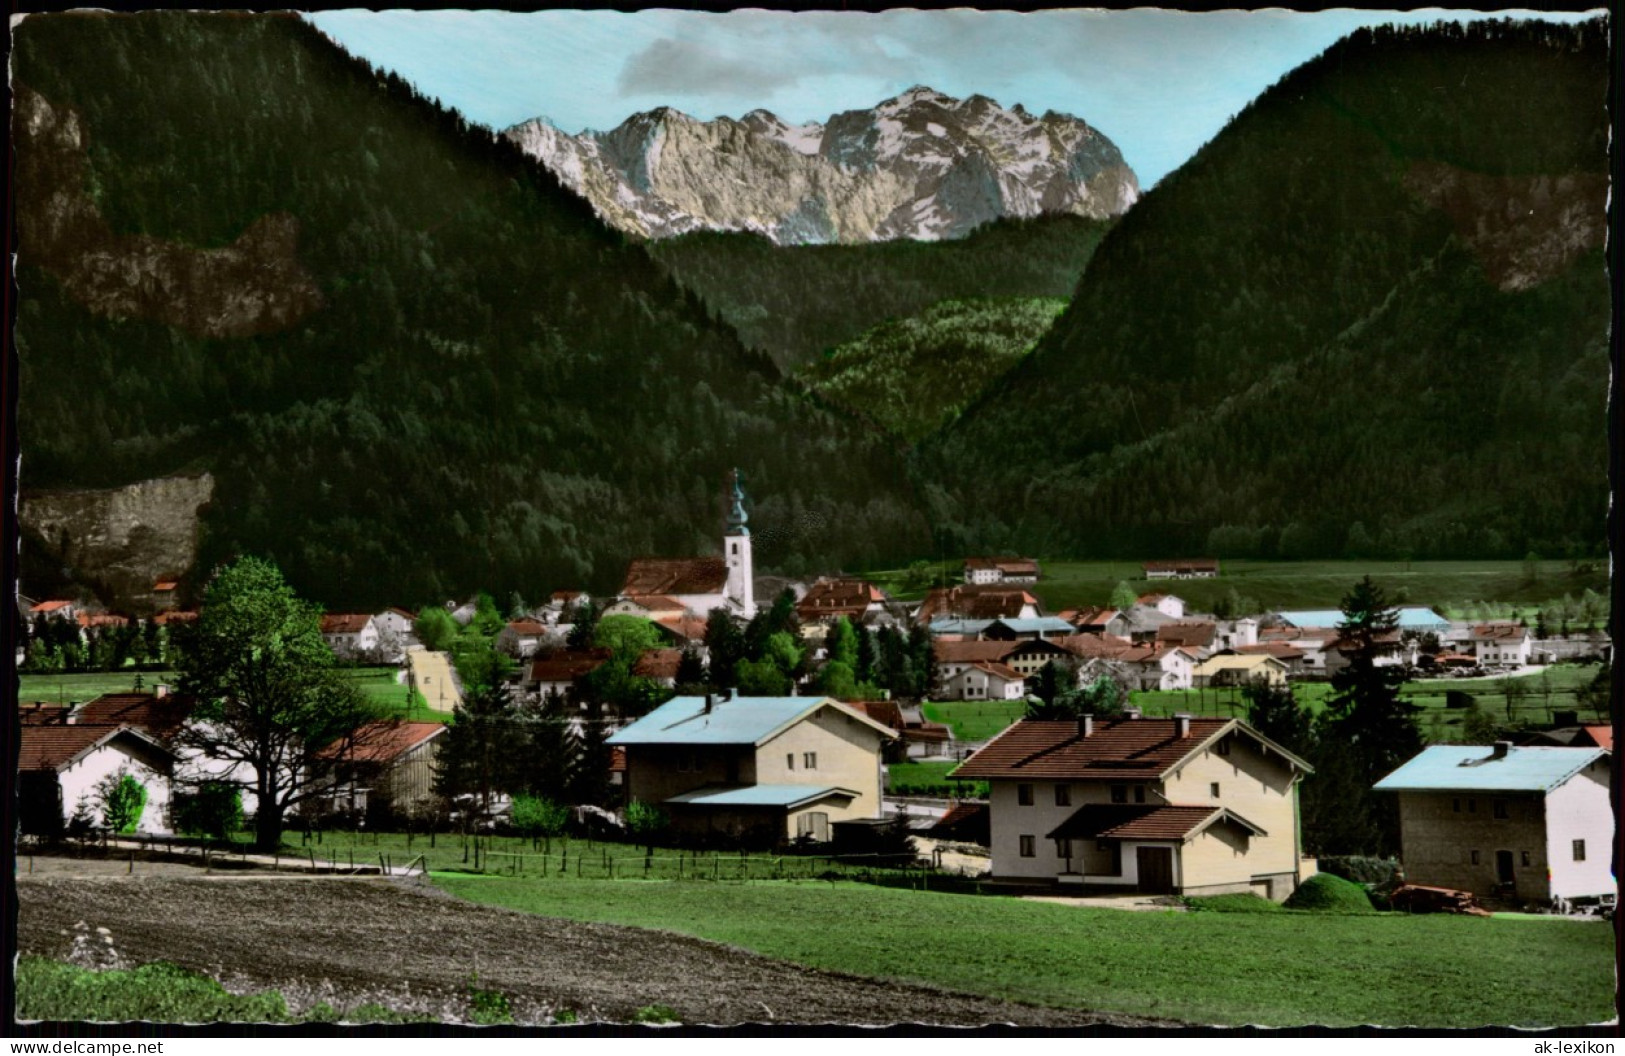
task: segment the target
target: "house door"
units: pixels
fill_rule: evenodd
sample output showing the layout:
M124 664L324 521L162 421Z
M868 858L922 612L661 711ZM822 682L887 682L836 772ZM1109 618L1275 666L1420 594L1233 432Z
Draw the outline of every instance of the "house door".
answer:
M1141 892L1164 894L1173 892L1172 849L1160 847L1138 847L1137 852L1138 885Z
M1513 852L1509 850L1496 851L1496 865L1497 883L1508 885L1515 883Z

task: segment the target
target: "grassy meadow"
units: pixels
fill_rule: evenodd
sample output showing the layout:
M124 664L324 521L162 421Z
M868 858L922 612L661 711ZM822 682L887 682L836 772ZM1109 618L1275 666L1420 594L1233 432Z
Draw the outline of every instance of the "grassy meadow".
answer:
M1457 1027L1572 1025L1604 1021L1613 1015L1613 938L1609 926L1565 921L1512 921L1446 916L1139 912L1071 907L998 896L942 894L841 882L771 881L729 884L723 893L712 883L437 876L434 882L458 897L549 916L668 930L713 940L820 969L921 983L1044 1005L1161 1017L1206 1024ZM922 945L921 921L929 921L929 944Z
M88 701L105 694L133 692L137 672L131 671L48 674L20 674L17 700L21 703L46 702L63 704ZM160 683L174 684L174 672L144 671L140 673L143 688L147 690Z

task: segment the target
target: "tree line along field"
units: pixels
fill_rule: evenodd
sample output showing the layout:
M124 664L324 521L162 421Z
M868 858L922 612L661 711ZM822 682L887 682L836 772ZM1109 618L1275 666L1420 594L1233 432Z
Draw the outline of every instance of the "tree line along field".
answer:
M1336 608L1352 584L1368 573L1394 604L1432 606L1449 618L1469 618L1467 607L1474 604L1512 606L1532 623L1536 608L1588 590L1606 596L1609 585L1605 562L1481 560L1471 561L1305 561L1221 560L1218 578L1146 580L1140 562L1041 560L1042 578L1029 587L1047 611L1106 604L1117 583L1126 582L1140 594L1159 592L1179 595L1192 611L1214 611L1232 589L1258 604L1258 611ZM955 560L932 563L911 579L908 569L871 572L867 578L904 598L918 598L930 587L959 583L963 565Z
M845 882L759 882L730 884L721 898L715 885L697 882L613 883L565 878L436 876L437 885L464 899L550 916L661 929L714 940L814 968L925 983L977 994L1059 1007L1153 1016L1205 1024L1446 1026L1584 1024L1612 1016L1613 933L1603 924L1387 914L1343 916L1292 911L1264 914L1128 912L1063 906L1018 899L895 889ZM921 921L930 921L929 944L921 944ZM835 918L854 925L831 929L822 923Z

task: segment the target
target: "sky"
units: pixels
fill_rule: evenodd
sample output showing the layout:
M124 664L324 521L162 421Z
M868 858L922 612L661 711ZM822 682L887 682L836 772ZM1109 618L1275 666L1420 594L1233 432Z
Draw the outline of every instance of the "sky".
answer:
M1434 8L1406 12L1361 10L1185 13L1165 10L794 12L748 10L720 13L684 11L330 11L306 16L348 50L411 81L419 91L496 130L542 116L567 132L613 128L633 113L667 105L704 120L766 108L792 124L824 120L839 111L868 108L919 83L960 98L977 93L1037 114L1051 109L1081 118L1115 142L1146 189L1182 163L1268 86L1360 25L1473 19L1487 15ZM1572 20L1586 16L1564 13L1534 16ZM1489 13L1497 17L1535 14L1510 10Z

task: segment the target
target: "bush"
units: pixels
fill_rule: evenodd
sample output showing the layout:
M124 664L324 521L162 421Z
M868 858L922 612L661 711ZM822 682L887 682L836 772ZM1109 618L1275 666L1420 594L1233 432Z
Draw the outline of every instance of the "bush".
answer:
M138 779L121 769L117 774L110 775L96 785L96 798L100 808L103 825L112 832L118 834L127 834L135 832L139 825L148 797L147 790Z
M520 835L533 839L558 837L564 833L570 819L569 808L548 798L523 795L513 796L511 812L512 825Z
M1319 872L1326 873L1363 885L1384 884L1392 880L1398 871L1398 860L1384 858L1361 856L1334 856L1319 858L1318 863Z
M1281 905L1252 893L1232 893L1210 896L1190 896L1183 899L1188 909L1195 912L1246 913L1260 913L1277 912L1283 909Z
M242 793L235 786L216 782L202 784L195 793L175 795L172 800L172 821L179 834L225 839L243 827Z
M234 996L214 980L167 963L153 963L129 970L91 971L38 957L23 957L18 965L16 1011L20 1019L113 1022L144 1020L169 1023L236 1022L283 1022L289 1018L282 995L276 991Z
M1371 913L1375 911L1365 889L1358 884L1329 873L1320 873L1304 882L1284 904L1286 908L1333 913Z

